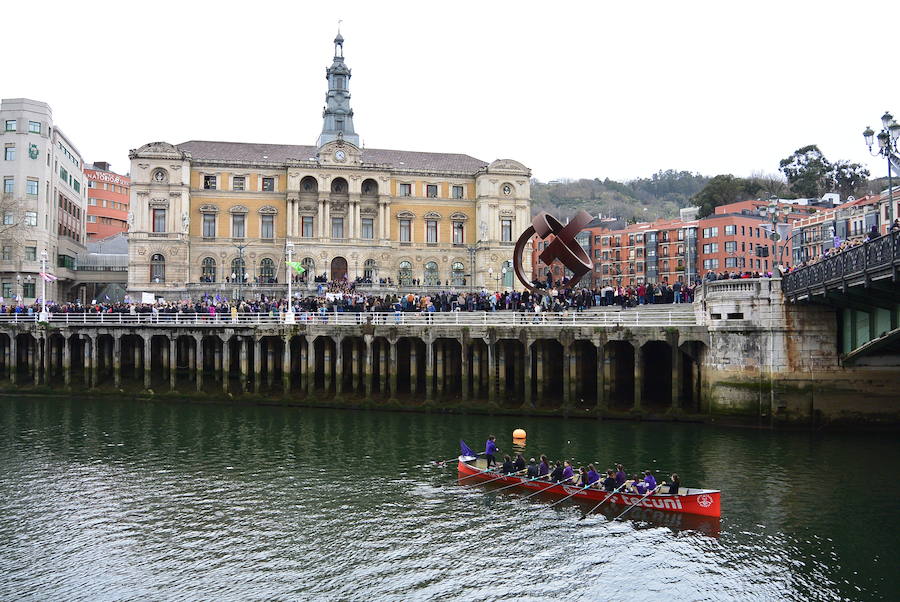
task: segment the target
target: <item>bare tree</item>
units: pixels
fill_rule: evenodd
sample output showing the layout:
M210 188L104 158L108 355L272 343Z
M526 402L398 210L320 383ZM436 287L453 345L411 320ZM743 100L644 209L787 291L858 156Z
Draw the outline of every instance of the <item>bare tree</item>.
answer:
M786 180L782 173L767 173L760 171L756 171L751 174L749 179L756 182L761 187L761 191L767 196L775 196L781 198L785 197L789 192Z

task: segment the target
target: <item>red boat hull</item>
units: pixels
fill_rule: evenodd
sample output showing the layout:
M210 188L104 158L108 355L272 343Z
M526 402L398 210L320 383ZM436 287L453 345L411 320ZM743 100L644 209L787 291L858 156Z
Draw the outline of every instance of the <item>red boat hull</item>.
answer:
M676 495L659 493L645 497L635 494L615 493L605 503L626 506L637 504L636 508L644 508L658 511L714 517L720 517L720 490L689 489L681 488L686 493ZM556 484L511 476L498 477L497 473L483 471L460 460L458 466L459 479L465 479L466 484L489 481L504 486L518 484L520 488L534 491L543 490L545 494L563 497L572 495L573 499L590 500L598 503L607 498L608 493L598 489L584 489L580 487Z

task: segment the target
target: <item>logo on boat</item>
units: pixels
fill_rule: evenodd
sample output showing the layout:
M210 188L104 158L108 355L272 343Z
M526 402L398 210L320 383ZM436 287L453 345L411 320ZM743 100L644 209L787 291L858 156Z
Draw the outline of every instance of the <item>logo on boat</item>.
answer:
M697 502L701 507L706 508L710 507L713 503L713 498L707 494L703 494L697 497Z

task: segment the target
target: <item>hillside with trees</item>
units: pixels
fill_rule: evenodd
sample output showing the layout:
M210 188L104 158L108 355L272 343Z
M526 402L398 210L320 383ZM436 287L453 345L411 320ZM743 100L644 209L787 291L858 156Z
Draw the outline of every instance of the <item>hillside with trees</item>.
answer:
M649 178L641 178L622 183L608 179L587 179L554 181L547 183L532 181L532 202L533 212L545 211L563 219L582 209L595 216L600 214L619 218L629 222L654 220L658 218L668 218L676 216L680 208L690 205L694 196L707 185L710 178L684 171L667 170L658 172Z
M686 171L662 170L649 177L622 182L609 179L585 179L544 182L532 180L532 212L546 211L563 221L581 208L591 214L618 218L629 223L676 217L679 209L688 206L700 206L700 217L712 214L717 206L744 200L774 196L781 198L818 198L827 192L839 192L842 199L879 191L887 185L881 179L869 180L869 171L859 164L843 160L830 162L815 145L807 145L779 162L779 174L754 173L745 178L723 173L712 177Z

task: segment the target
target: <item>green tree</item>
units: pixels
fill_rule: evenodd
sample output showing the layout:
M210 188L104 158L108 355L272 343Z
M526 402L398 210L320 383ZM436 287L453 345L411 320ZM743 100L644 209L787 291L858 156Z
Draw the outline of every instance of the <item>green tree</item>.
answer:
M699 192L693 198L694 203L699 206L699 217L705 217L714 213L716 207L753 198L762 188L759 183L749 179L737 178L730 174L716 176Z
M851 195L856 194L860 189L864 190L866 183L867 185L870 173L868 169L857 163L853 163L846 160L838 160L832 166L831 178L835 189L840 193L843 200Z
M808 145L797 150L788 157L780 161L779 168L787 179L791 190L801 197L812 198L818 198L826 191L831 188L832 178L832 166L816 145Z

